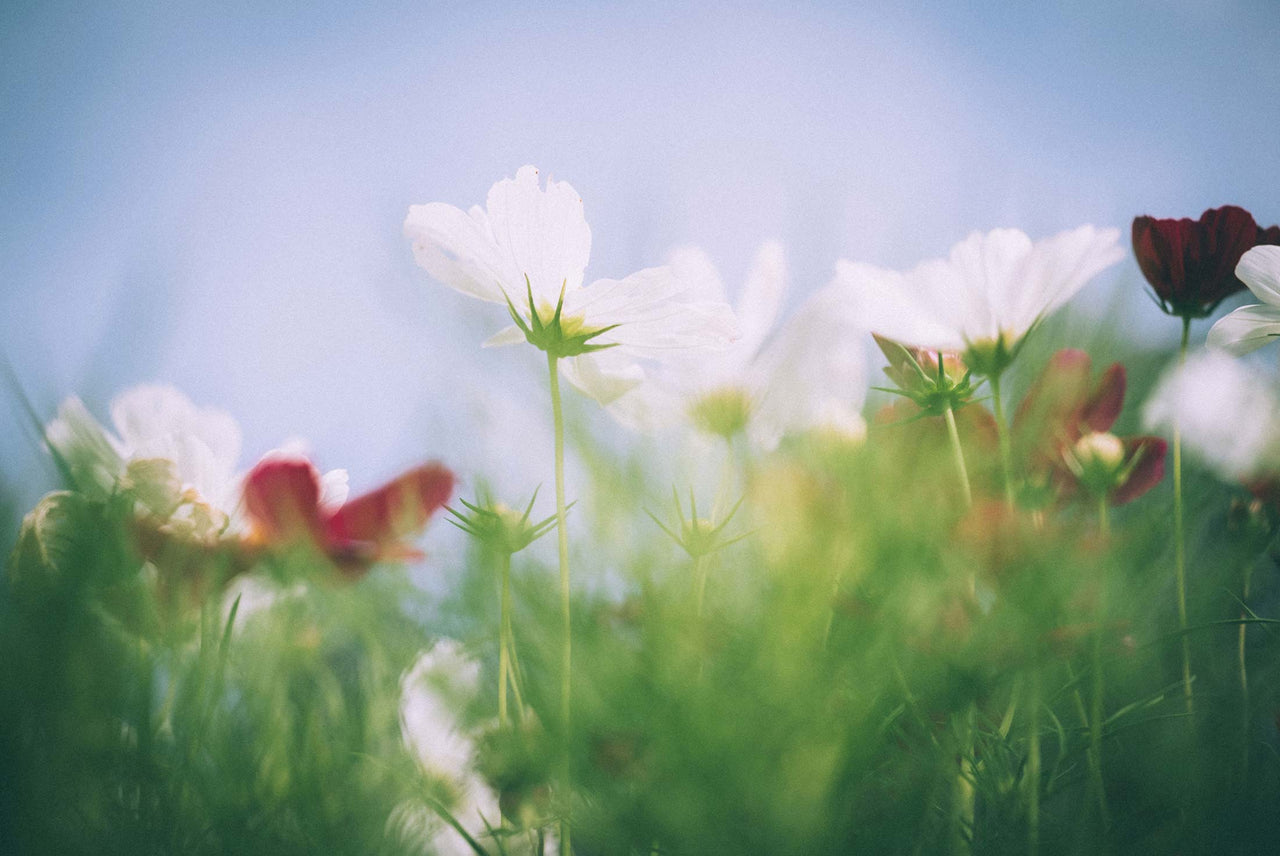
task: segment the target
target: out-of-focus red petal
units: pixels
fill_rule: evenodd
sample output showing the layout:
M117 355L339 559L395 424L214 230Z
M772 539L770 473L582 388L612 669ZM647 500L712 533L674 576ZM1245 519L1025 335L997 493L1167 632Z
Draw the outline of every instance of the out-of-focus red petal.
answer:
M326 523L325 532L330 544L339 545L363 542L382 547L418 533L426 524L431 515L447 501L453 490L454 476L448 469L437 463L429 463L405 473L382 487L351 500L333 513Z
M1130 460L1136 455L1140 456L1127 481L1113 493L1110 500L1113 505L1121 505L1141 496L1161 481L1164 474L1167 444L1164 439L1152 436L1142 436L1125 439L1126 460Z
M1092 359L1083 350L1063 349L1054 354L1041 374L1031 386L1015 414L1013 428L1021 456L1029 456L1055 448L1065 442L1073 442L1078 436L1078 415L1088 398Z
M1086 401L1080 415L1079 420L1095 432L1107 432L1119 416L1123 406L1126 387L1126 375L1124 367L1117 362L1106 369L1095 388Z
M322 531L319 503L321 489L319 474L310 462L299 459L277 459L263 460L246 477L243 490L246 510L257 533L270 541L289 541L304 538L317 539Z
M1274 225L1267 228L1259 228L1255 245L1280 245L1280 225Z

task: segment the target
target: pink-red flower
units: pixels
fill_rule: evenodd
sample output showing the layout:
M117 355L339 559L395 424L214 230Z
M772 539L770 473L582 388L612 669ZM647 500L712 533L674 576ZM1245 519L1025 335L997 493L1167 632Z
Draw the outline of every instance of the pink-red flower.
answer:
M323 504L320 475L309 461L299 458L269 458L259 463L244 480L244 500L252 531L251 537L270 548L310 544L325 554L348 575L358 574L378 561L420 559L421 553L408 542L425 527L432 514L450 498L455 478L449 470L435 462L413 468L383 486L334 507Z
M1033 384L1014 417L1013 435L1034 483L1064 498L1084 489L1106 495L1111 504L1120 505L1137 498L1156 485L1163 477L1167 443L1155 436L1117 438L1109 432L1122 411L1127 378L1122 364L1112 364L1094 381L1090 356L1080 350L1066 349L1055 354L1038 379Z
M1198 220L1183 219L1159 219L1148 216L1135 217L1132 227L1133 248L1140 268L1166 313L1190 319L1207 317L1222 300L1246 287L1233 272L1243 254L1258 243L1280 243L1280 226L1261 230L1250 213L1235 205L1205 211Z

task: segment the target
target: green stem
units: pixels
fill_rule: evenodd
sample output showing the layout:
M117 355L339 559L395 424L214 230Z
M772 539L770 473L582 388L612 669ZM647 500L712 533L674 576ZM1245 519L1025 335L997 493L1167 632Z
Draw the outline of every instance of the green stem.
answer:
M1188 625L1186 601L1186 560L1184 510L1182 483L1182 450L1180 424L1175 419L1173 431L1173 461L1175 572L1179 629L1183 631L1181 640L1183 689L1186 711L1189 716L1194 713L1188 636L1185 632ZM1187 354L1191 319L1184 316L1179 353L1179 366L1185 363Z
M564 466L564 423L558 374L557 357L548 352L547 357L554 426L554 440L556 507L563 642L561 688L561 713L565 743L565 761L564 780L566 803L569 789L569 769L568 758L571 721L571 670L572 660L570 578L567 535ZM569 821L565 818L560 821L560 855L567 856L571 853Z
M956 854L969 854L973 850L975 794L972 780L974 748L974 703L969 703L958 721L957 750L957 764L951 816L951 851Z
M706 556L699 555L693 559L693 574L695 582L695 600L696 606L695 617L700 621L702 617L707 579Z
M1100 821L1104 830L1110 827L1109 811L1107 804L1102 765L1102 743L1104 719L1104 679L1102 657L1103 630L1106 617L1105 590L1099 594L1098 618L1092 642L1092 690L1089 723L1090 747L1089 756L1091 777L1098 805ZM1101 493L1098 499L1100 535L1105 539L1110 537L1109 508L1107 494Z
M1242 622L1239 626L1237 649L1241 695L1241 737L1242 743L1241 788L1247 788L1249 759L1250 694L1247 670L1246 645L1246 633L1248 625L1244 622L1248 612L1247 602L1250 592L1252 564L1245 568L1242 596L1241 618Z
M989 382L992 390L993 404L1001 461L1003 481L1006 501L1010 508L1014 507L1012 452L1008 426L1005 417L1001 393L999 373L989 376Z
M505 728L509 724L507 703L508 679L510 668L508 631L510 596L510 571L511 557L509 553L502 552L500 560L500 577L501 581L500 602L499 651L499 681L498 708L500 725Z
M948 407L944 414L946 422L958 473L962 488L966 509L972 505L972 494L970 482L953 409Z
M1027 776L1028 798L1028 856L1037 856L1039 850L1040 814L1041 757L1040 734L1040 711L1041 701L1040 676L1037 668L1033 667L1029 677L1029 723Z

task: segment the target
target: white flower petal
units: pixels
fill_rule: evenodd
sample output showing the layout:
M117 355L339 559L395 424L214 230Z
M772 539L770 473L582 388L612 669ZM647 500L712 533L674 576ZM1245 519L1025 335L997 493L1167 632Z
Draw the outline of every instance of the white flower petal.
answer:
M854 325L848 312L848 295L842 287L827 287L812 296L788 321L760 359L760 369L768 378L753 415L749 430L754 442L771 449L786 434L825 426L834 422L850 425L853 421L848 416L861 410L867 391L866 363L863 342L864 332Z
M520 306L519 297L524 294L522 275L496 241L484 211L474 206L468 214L443 202L411 206L403 227L405 235L411 240L415 261L437 280L459 291L486 301L505 303L504 288L513 291L511 298Z
M686 285L675 277L670 267L646 268L621 280L600 280L573 294L573 300L566 299L564 314L568 317L582 315L588 327L619 326L593 340L601 344L616 344L639 349L691 348L724 346L738 337L739 330L731 308L723 302L679 300Z
M603 405L609 405L644 381L645 375L643 370L638 364L615 349L608 349L558 361L561 373L571 385Z
M1101 271L1120 261L1125 255L1125 250L1119 243L1120 232L1115 228L1098 229L1089 224L1037 242L1021 274L1022 282L1031 286L1010 295L1008 313L1003 323L1021 335L1043 317L1067 302Z
M581 287L590 252L591 234L584 217L582 199L567 182L548 181L545 190L540 187L538 170L532 166L523 166L514 179L499 180L489 191L487 202L488 221L496 242L506 256L508 269L517 272L519 294L524 295L523 277L527 275L536 301L554 306L562 289L569 293ZM518 298L513 293L512 300L519 306Z
M1243 255L1235 270L1236 276L1245 283L1257 298L1267 304L1280 307L1280 246L1270 245L1263 245L1252 248Z
M784 249L778 241L767 241L757 252L737 303L737 317L742 329L742 337L735 347L753 354L758 350L774 327L788 288L788 276Z
M1244 480L1255 477L1280 474L1280 404L1271 390L1272 383L1225 353L1209 350L1195 354L1182 366L1171 369L1161 378L1143 409L1144 421L1149 427L1171 432L1177 425L1187 450L1230 480Z
M521 343L526 341L526 335L515 325L509 325L487 339L482 343L482 347L486 348L504 346Z
M1280 306L1260 305L1249 305L1237 309L1217 321L1210 330L1207 337L1207 343L1210 347L1220 349L1236 356L1247 354L1280 337Z
M959 325L945 322L941 317L959 318L963 310L956 298L956 291L947 288L948 271L941 261L920 266L908 275L863 263L840 260L837 265L835 287L845 292L847 301L858 315L866 329L900 342L943 350L963 350L965 343Z
M668 257L668 264L675 278L684 285L683 292L692 298L723 302L727 302L727 292L718 271L708 255L701 248L694 246L687 246L673 249Z
M319 504L322 510L329 512L335 511L347 501L349 494L349 476L346 469L334 469L322 474L320 485L321 489Z
M235 470L240 453L241 437L239 427L230 415L216 408L198 408L178 389L165 385L142 385L125 391L111 402L112 419L121 437L127 458L163 458L173 462L175 474L185 488L193 488L204 501L227 513L235 498Z
M957 279L950 285L965 302L960 329L967 341L997 338L1002 331L1002 310L1008 310L1019 298L1019 290L1038 292L1046 286L1042 282L1025 280L1022 275L1024 265L1034 246L1026 234L1016 229L995 229L988 233L974 232L951 249L949 259L952 275ZM933 294L935 299L943 289L934 287Z

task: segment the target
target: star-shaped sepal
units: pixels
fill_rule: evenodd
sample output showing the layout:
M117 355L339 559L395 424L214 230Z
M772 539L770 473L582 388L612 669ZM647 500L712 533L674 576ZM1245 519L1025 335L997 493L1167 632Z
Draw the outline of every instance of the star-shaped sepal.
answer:
M909 347L875 334L875 341L890 363L883 371L896 384L896 388L874 387L878 390L908 398L920 408L922 416L941 416L949 410L958 410L971 401L979 385L972 382L973 371L956 354Z
M526 274L528 317L518 311L508 295L504 294L511 318L529 343L556 358L572 357L613 347L615 343L593 343L591 340L620 326L615 324L597 328L586 328L583 318L577 316L563 317L563 309L567 282L563 283L557 302L549 320L544 320L544 314L550 307L540 310L535 301L530 281Z

